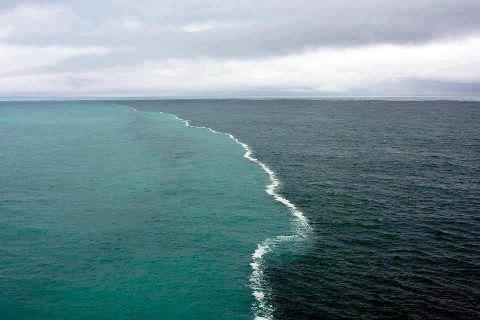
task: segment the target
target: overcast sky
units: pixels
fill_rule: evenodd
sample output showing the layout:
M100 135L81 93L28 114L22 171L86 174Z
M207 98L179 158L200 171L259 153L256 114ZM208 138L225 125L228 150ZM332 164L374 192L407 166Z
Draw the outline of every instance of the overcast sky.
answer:
M0 96L222 96L265 95L284 96L361 95L392 96L405 95L480 96L480 0L309 0L283 1L177 0L47 1L37 0L28 2L0 0Z

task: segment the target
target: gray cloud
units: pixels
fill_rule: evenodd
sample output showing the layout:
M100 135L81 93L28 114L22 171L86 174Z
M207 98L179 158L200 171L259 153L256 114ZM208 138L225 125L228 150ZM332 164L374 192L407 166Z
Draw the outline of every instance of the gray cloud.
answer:
M284 54L319 47L337 47L365 45L379 43L419 43L444 38L478 34L480 30L480 2L476 0L445 0L441 1L423 0L386 1L372 0L357 1L353 0L295 1L274 0L266 1L119 1L41 1L57 17L48 25L40 26L33 33L31 22L22 15L10 40L16 43L41 44L91 45L122 46L127 44L136 48L146 57L190 57L199 55L217 57L249 57ZM188 26L200 26L197 32L188 32ZM10 7L6 6L3 10L8 11L14 3L9 1ZM57 23L59 28L52 28L51 23Z
M261 1L205 0L201 1L147 0L46 0L24 1L2 0L0 4L0 94L55 92L88 94L165 93L177 95L187 92L200 93L239 92L305 95L329 94L382 95L406 94L451 93L478 95L480 62L477 52L480 45L480 0L335 0L271 0Z

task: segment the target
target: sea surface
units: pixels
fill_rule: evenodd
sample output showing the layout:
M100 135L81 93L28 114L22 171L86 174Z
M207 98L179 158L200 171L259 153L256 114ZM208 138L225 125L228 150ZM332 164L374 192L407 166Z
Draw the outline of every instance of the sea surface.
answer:
M437 100L295 100L160 100L0 102L0 319L418 319L480 319L480 102Z

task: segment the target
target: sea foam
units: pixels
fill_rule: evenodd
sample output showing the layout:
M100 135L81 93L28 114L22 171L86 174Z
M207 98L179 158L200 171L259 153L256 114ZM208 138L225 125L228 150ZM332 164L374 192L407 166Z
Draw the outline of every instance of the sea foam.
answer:
M273 305L267 301L267 293L270 291L266 283L264 275L264 258L266 254L273 250L276 245L283 242L304 239L308 234L311 229L307 217L290 201L279 194L275 190L279 185L279 181L271 168L253 156L253 152L249 145L241 141L233 135L229 133L220 132L208 127L192 125L189 120L183 119L174 114L159 111L161 113L170 116L177 120L181 121L187 127L207 130L215 134L221 134L227 136L244 149L243 157L260 166L269 176L270 182L265 189L266 193L271 196L276 201L281 203L287 207L295 218L295 222L297 234L286 236L282 235L265 239L262 243L258 244L257 248L252 255L252 263L250 264L252 271L250 278L250 286L253 291L252 294L255 298L256 303L252 307L255 320L272 320L274 309ZM138 111L135 107L130 107L131 110Z

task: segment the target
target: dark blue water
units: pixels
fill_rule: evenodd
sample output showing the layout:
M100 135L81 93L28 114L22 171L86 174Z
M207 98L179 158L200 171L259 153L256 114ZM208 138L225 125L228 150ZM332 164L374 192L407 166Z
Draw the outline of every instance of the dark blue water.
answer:
M253 148L255 155L274 170L281 181L281 193L294 202L307 216L313 229L312 244L293 256L273 256L265 271L269 285L274 317L280 319L479 319L480 313L480 103L455 101L280 100L164 100L120 102L144 110L170 112L199 125L234 134Z

